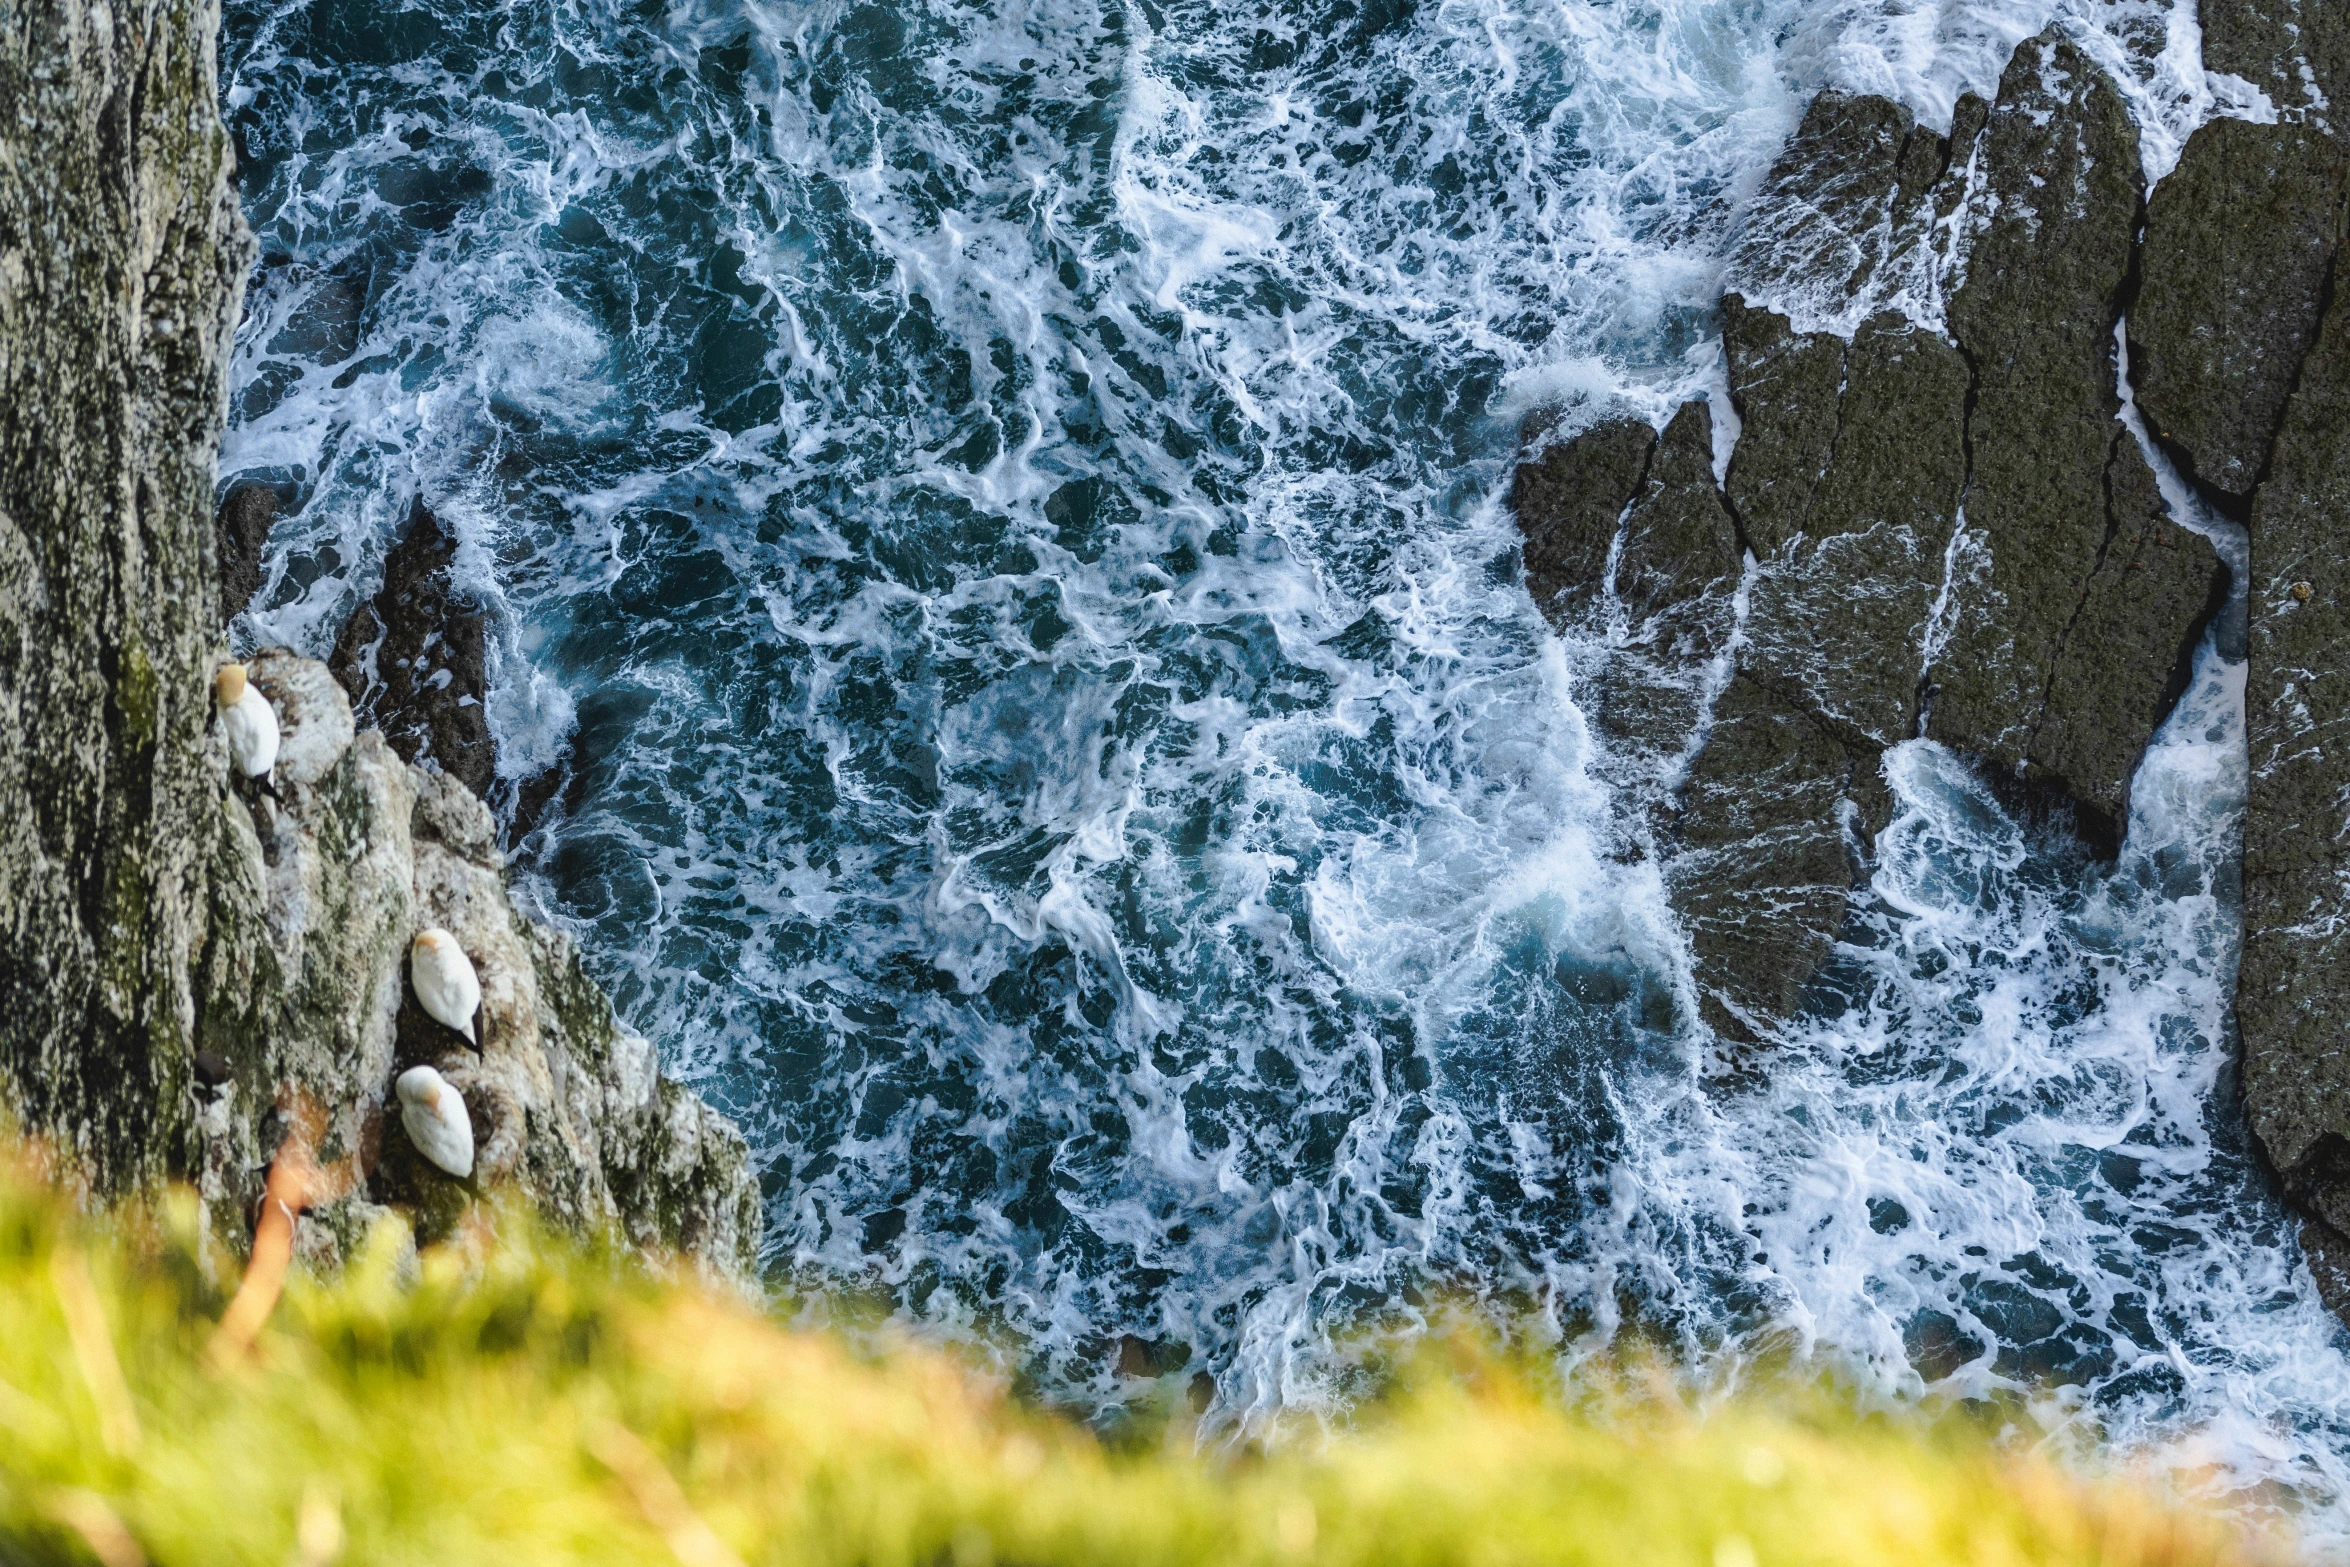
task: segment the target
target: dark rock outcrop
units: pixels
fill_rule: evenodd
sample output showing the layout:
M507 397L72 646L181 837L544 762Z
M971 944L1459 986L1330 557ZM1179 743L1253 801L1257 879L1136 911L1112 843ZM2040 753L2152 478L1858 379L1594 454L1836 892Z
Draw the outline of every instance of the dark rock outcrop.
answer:
M554 1220L740 1276L755 1263L759 1201L740 1134L657 1069L651 1047L619 1025L567 941L523 920L508 899L487 808L455 785L436 731L437 773L403 763L381 732L357 728L346 695L322 663L265 653L250 670L284 729L273 798L230 785L226 739L211 710L224 601L240 584L222 541L247 554L267 528L213 506L228 350L251 248L229 185L212 50L218 12L200 0L121 8L64 0L15 12L0 41L0 97L12 119L0 156L0 648L0 1030L0 1121L45 1140L60 1171L109 1196L170 1176L195 1179L218 1232L241 1246L266 1167L298 1129L330 1176L300 1232L305 1257L330 1265L389 1200L407 1208L426 1237L447 1229L470 1196L404 1162L405 1136L385 1114L409 940L426 920L455 931L484 976L484 1049L445 1060L480 1129L480 1184L517 1195Z
M2350 301L2343 298L2340 244L2350 164L2350 5L2341 0L2204 0L2206 63L2258 85L2282 113L2276 126L2217 122L2198 131L2151 205L2143 303L2132 319L2133 368L2143 401L2215 500L2248 517L2250 565L2246 619L2249 774L2244 849L2244 939L2236 1008L2242 1041L2245 1111L2256 1141L2305 1221L2302 1240L2329 1305L2350 1319L2350 921L2350 465Z
M2336 300L2286 411L2271 474L2254 499L2247 707L2251 769L2245 844L2245 938L2237 1005L2245 1046L2245 1095L2252 1126L2292 1196L2340 1232L2350 1233L2350 998L2350 765L2350 380L2350 302Z
M2309 109L2321 98L2332 115L2350 107L2350 9L2350 0L2199 0L2206 69L2241 77L2266 94L2277 108L2289 112ZM2350 127L2336 125L2337 133Z
M1592 427L1571 441L1552 446L1515 472L1511 503L1523 535L1526 576L1539 601L1553 614L1567 616L1582 612L1598 599L1618 524L1644 484L1657 433L1643 421L1617 418Z
M2339 141L2306 124L2263 125L2223 118L2199 128L2148 203L2142 291L2129 319L2132 383L2150 426L2184 459L2183 466L2234 508L2246 504L2265 467L2295 377L2315 338L2342 224L2344 187L2350 156Z
M236 486L223 500L216 515L217 578L219 585L219 620L224 624L235 619L250 603L262 584L264 555L269 534L279 514L278 496L269 486L249 483Z
M1671 525L1641 532L1644 497L1614 534L1614 497L1635 439L1613 424L1574 438L1521 471L1516 496L1545 498L1526 568L1537 598L1561 621L1596 628L1613 612L1650 634L1617 638L1596 681L1598 726L1636 771L1652 774L1684 737L1695 749L1651 823L1668 885L1690 931L1705 1021L1729 1038L1751 1038L1794 1013L1843 926L1887 813L1883 750L1922 734L1975 757L2002 790L2070 808L2093 844L2113 848L2136 761L2177 695L2178 677L2227 580L2210 543L2169 521L2153 474L2121 416L2115 332L2133 275L2141 191L2135 127L2112 84L2055 29L2019 47L1994 104L1962 100L1947 141L1884 100L1821 94L1771 175L1733 254L1733 275L1835 330L1812 331L1740 294L1724 301L1724 351L1742 433L1720 493L1667 456L1704 428L1701 404L1682 408L1658 442L1647 493L1672 486ZM1754 559L1732 671L1721 668L1738 574L1719 539L1732 524ZM1869 300L1947 288L1947 337ZM1561 492L1584 475L1604 478L1584 500ZM1616 551L1613 583L1590 570Z
M387 557L383 584L377 594L354 611L333 652L329 665L350 696L360 723L378 726L402 760L445 772L485 799L495 776L495 752L487 716L485 612L458 590L452 577L456 536L418 497L404 533Z
M2219 568L2212 547L2166 520L2151 469L2121 423L2114 331L2129 280L2140 195L2137 134L2123 101L2103 74L2053 31L2018 47L1976 150L1982 217L1972 207L1964 283L1949 300L1948 325L1975 372L1975 405L1965 428L1973 460L1966 505L1975 583L1959 598L1945 655L1935 662L1926 735L1983 758L1992 773L2075 801L2094 840L2117 842L2132 770L2168 704L2164 696L2203 619Z
M1667 774L1697 740L1706 712L1703 671L1724 652L1735 627L1734 595L1740 580L1742 552L1734 522L1713 480L1712 420L1704 403L1689 403L1679 410L1658 438L1645 483L1624 519L1611 596L1629 624L1624 644L1606 668L1597 695L1598 719L1636 765L1635 778Z

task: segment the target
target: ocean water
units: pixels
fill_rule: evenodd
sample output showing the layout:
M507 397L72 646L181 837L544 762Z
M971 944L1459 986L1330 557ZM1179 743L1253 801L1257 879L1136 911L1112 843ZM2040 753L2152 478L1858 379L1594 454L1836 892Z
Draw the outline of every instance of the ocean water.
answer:
M262 257L239 338L224 476L277 483L291 502L238 638L324 652L419 492L458 529L463 582L493 607L491 708L523 892L580 939L625 1016L745 1127L764 1177L771 1267L810 1298L850 1290L1110 1423L1131 1400L1196 1391L1213 1435L1347 1403L1358 1349L1465 1301L1573 1363L1633 1331L1714 1372L1798 1348L1876 1398L2025 1393L2023 1440L2138 1455L2197 1489L2350 1533L2350 1359L2244 1146L2230 1063L2243 673L2213 652L2141 771L2116 864L2008 818L1951 755L1920 741L1888 760L1898 802L1839 1015L1806 1019L1746 1074L1689 1025L1687 951L1576 705L1587 654L1547 630L1524 592L1502 494L1526 413L1663 412L1721 384L1714 307L1726 237L1810 93L1829 84L1892 93L1941 124L1960 90L1989 91L2014 43L2059 20L2125 84L2158 175L2202 118L2266 107L2202 68L2192 0L1357 0L768 3L764 0L230 0L222 78ZM551 766L568 780L544 805L523 786Z

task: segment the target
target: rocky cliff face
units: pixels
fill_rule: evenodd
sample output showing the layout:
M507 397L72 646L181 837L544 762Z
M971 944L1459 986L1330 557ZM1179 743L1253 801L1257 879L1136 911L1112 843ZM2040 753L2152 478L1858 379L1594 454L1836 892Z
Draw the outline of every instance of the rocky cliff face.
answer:
M755 1262L761 1215L740 1135L689 1092L658 1075L652 1045L619 1025L570 941L522 917L508 897L494 822L486 806L455 777L402 761L379 729L356 732L348 696L323 663L267 652L249 666L285 726L274 798L224 789L210 875L212 933L199 964L197 1048L227 1070L197 1090L202 1192L235 1213L259 1199L261 1173L284 1130L307 1116L329 1187L300 1236L313 1258L330 1261L385 1203L408 1209L425 1241L448 1234L467 1207L467 1192L424 1162L407 1142L389 1089L400 1070L431 1063L465 1096L473 1122L478 1186L514 1185L546 1215L579 1231L615 1230L646 1250L680 1249L732 1269ZM475 963L484 989L474 1046L424 1014L407 982L408 941L424 925L449 930Z
M188 1040L195 1022L189 958L203 938L205 844L215 805L202 739L209 716L212 455L225 395L223 344L234 325L251 248L227 183L230 149L214 106L214 7L196 2L125 9L67 1L12 9L0 37L0 98L12 111L0 145L0 590L0 872L0 1065L22 1118L53 1133L99 1185L117 1187L185 1163L192 1134Z
M2011 794L2070 811L2092 848L2112 849L2137 759L2183 685L2184 661L2208 626L2247 669L2251 781L2245 848L2245 940L2238 1006L2250 1127L2308 1223L2304 1236L2338 1310L2350 1301L2350 535L2350 303L2338 285L2350 156L2335 106L2350 99L2350 7L2341 0L2205 0L2206 61L2267 91L2278 122L2215 121L2195 133L2172 174L2145 192L2134 130L2112 85L2054 29L2018 48L1994 103L1962 99L1944 139L1887 101L1823 93L1773 171L1735 248L1723 322L1730 394L1744 426L1720 496L1750 562L1741 577L1717 536L1673 535L1674 570L1626 575L1646 498L1679 487L1681 513L1701 512L1711 481L1667 454L1704 416L1685 407L1662 434L1614 420L1542 452L1520 470L1515 495L1530 585L1549 611L1610 647L1594 693L1601 730L1657 784L1651 835L1694 945L1707 1020L1730 1038L1752 1038L1803 1007L1884 826L1883 749L1920 734L1972 755ZM2121 422L2116 325L2126 320L2129 383L2154 440L2218 513L2248 524L2251 564L2246 619L2236 621L2212 545L2172 525L2138 442ZM1682 692L1685 704L1620 705L1611 693L1646 682ZM1728 627L1733 587L1744 588L1744 623Z
M222 1230L241 1234L267 1165L291 1129L313 1138L330 1180L301 1237L322 1264L382 1204L407 1207L427 1238L453 1227L475 1196L418 1159L386 1105L394 1071L430 1059L462 1090L477 1131L477 1190L515 1192L558 1221L738 1274L755 1264L760 1205L739 1134L657 1070L650 1045L619 1026L567 940L531 925L510 903L486 808L445 772L409 766L377 731L357 732L346 695L323 665L279 655L253 662L285 730L273 796L231 783L226 746L211 709L222 587L250 594L266 514L214 516L214 456L225 412L225 360L251 250L228 183L231 150L218 118L211 5L185 0L121 11L94 0L65 0L12 13L0 36L0 98L13 112L0 144L0 661L0 917L0 1110L52 1143L68 1168L109 1193L174 1174L197 1179ZM421 1016L405 982L408 942L428 922L457 933L485 984L478 1053Z

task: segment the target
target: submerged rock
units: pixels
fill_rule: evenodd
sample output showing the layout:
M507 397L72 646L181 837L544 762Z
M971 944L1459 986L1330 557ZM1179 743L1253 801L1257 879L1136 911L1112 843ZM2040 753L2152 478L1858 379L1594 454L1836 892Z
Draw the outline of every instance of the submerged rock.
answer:
M388 555L381 590L353 613L332 654L331 668L350 696L361 723L380 727L393 748L404 760L448 773L485 798L495 777L495 751L487 719L486 615L457 588L452 575L457 541L452 531L417 498L403 536Z

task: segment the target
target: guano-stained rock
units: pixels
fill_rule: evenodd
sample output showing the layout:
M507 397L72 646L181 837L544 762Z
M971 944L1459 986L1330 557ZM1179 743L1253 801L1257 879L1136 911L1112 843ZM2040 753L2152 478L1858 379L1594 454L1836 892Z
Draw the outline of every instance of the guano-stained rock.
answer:
M399 1070L430 1063L465 1096L475 1129L477 1185L515 1189L549 1220L586 1233L613 1228L648 1251L682 1250L721 1272L740 1275L755 1265L760 1209L740 1134L656 1070L652 1048L620 1027L569 940L534 925L513 906L489 809L452 778L400 760L379 730L355 731L346 695L322 664L279 652L252 659L253 679L278 706L285 733L277 802L225 799L228 847L215 880L214 937L200 976L198 1044L228 1062L231 1080L207 1104L199 1189L221 1211L238 1213L258 1198L269 1157L289 1120L305 1108L317 1117L334 1191L305 1222L305 1256L332 1266L346 1237L365 1228L348 1210L398 1206L415 1214L424 1241L448 1235L471 1199L406 1145L390 1090ZM483 988L478 1050L423 1018L406 978L409 941L427 924L451 930L476 966Z

